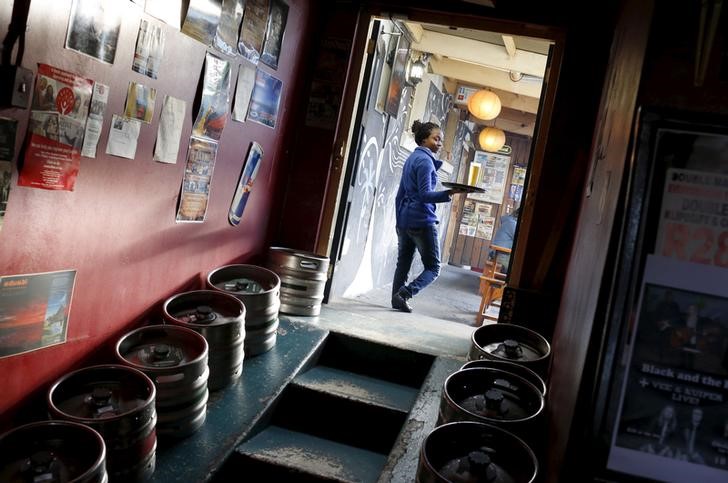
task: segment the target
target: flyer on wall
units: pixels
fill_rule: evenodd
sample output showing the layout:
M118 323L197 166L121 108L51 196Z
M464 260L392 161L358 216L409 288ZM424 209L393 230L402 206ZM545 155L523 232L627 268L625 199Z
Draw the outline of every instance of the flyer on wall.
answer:
M192 136L219 141L227 120L229 105L230 75L230 62L209 53L206 54L202 96L199 110L192 131Z
M238 183L231 205L228 218L232 225L237 226L242 218L246 204L252 190L256 176L259 170L263 154L263 148L256 142L252 142L251 146Z
M269 7L269 0L246 0L243 19L241 26L238 44L238 51L244 57L255 64L258 63L262 50L264 41L267 23Z
M235 92L234 103L232 114L232 120L240 122L244 122L248 109L252 93L255 83L256 71L256 67L249 62L243 61L240 66Z
M163 57L165 41L164 31L161 25L154 24L142 18L140 24L135 51L132 67L134 71L147 76L153 79L157 79L161 62Z
M695 170L671 168L667 170L656 242L656 254L681 260L724 267L728 266L728 189L728 176Z
M141 122L137 120L124 117L114 114L112 120L109 130L109 135L107 143L106 153L116 156L123 157L129 159L134 159L136 153L138 138L140 132Z
M218 144L212 141L192 137L190 142L178 210L176 217L176 222L204 222L209 199L211 178L213 174Z
M104 112L108 101L108 86L96 82L94 85L84 137L81 154L85 157L94 158L96 157L97 144L100 137L103 121Z
M0 358L20 354L65 342L76 271L67 270L54 272L6 276L0 277Z
M201 42L207 46L211 45L214 36L221 16L221 4L222 0L190 0L187 12L181 31L191 37Z
M247 119L267 126L272 128L276 125L283 82L258 68L256 75L255 85L251 99Z
M182 100L170 96L166 96L160 117L156 142L154 152L154 160L159 162L172 164L177 162L182 129L184 122L184 117L186 110L186 102Z
M244 0L222 0L222 10L220 22L217 27L216 33L213 42L213 47L226 55L235 56L239 55L237 45L239 28L242 20L244 9Z
M130 119L136 119L148 124L151 123L155 107L156 93L156 89L134 82L129 82L124 115Z
M108 64L113 64L115 56L122 18L125 9L124 3L117 0L73 0L69 21L66 40L66 48L83 53Z
M23 167L18 179L18 185L43 189L72 191L79 170L84 128L87 120L89 103L92 91L93 81L46 64L39 64L30 119Z
M505 193L506 179L510 163L510 156L480 151L476 151L474 157L474 163L478 163L481 167L478 180L475 185L485 190L485 193L472 193L467 195L468 198L498 204L502 204Z
M270 10L263 49L260 57L260 61L274 69L277 69L286 25L289 7L283 0L270 0Z
M728 482L728 348L725 343L728 338L728 271L721 267L685 262L671 258L651 255L647 259L636 317L633 325L624 381L607 466L611 470L667 482L699 481L703 483Z

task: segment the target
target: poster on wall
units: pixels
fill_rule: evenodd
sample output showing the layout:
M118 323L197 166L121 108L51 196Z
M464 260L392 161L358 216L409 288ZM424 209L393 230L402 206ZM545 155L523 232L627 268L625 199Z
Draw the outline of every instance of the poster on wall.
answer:
M289 7L283 0L270 0L270 10L264 43L262 53L260 59L263 63L277 70L286 25Z
M107 145L106 153L116 156L123 157L129 159L134 159L136 153L138 137L140 132L141 122L137 120L124 117L114 114L112 118Z
M506 179L510 163L510 156L506 156L498 154L481 151L475 151L473 163L480 164L479 179L474 185L484 189L486 193L472 193L467 195L468 198L498 204L502 204L505 193Z
M252 93L255 83L256 71L256 67L247 61L243 61L240 66L237 81L234 100L234 105L232 113L232 120L240 122L244 122L247 114Z
M181 30L182 32L207 46L211 45L219 24L221 15L221 4L222 0L190 0L185 19Z
M96 158L97 145L101 134L104 113L108 102L108 86L97 82L94 85L90 104L89 113L86 123L85 131L81 154L85 157Z
M241 55L255 64L258 63L262 50L265 37L269 7L269 0L246 0L244 12L238 44L238 50Z
M228 217L229 222L234 226L238 225L243 215L246 204L252 190L260 165L263 155L263 148L256 142L252 142L250 148L248 155L243 167L231 205Z
M244 9L244 0L223 0L222 3L220 23L218 24L213 42L213 47L225 54L232 56L238 55L237 41L239 28L242 20Z
M164 31L162 26L142 19L140 24L132 67L134 71L147 76L153 79L157 79L164 52L165 38Z
M728 272L720 267L685 262L669 258L650 255L647 259L636 316L632 329L631 346L627 349L626 376L621 391L620 401L607 467L620 472L667 482L699 481L703 483L728 482L728 350L725 345L728 335Z
M213 174L218 144L208 140L191 138L187 156L187 162L181 192L178 210L176 217L176 222L204 222L209 200L211 178Z
M43 189L72 191L79 169L84 129L87 119L89 102L92 91L93 81L46 64L39 64L30 118L23 166L18 179L18 185Z
M55 272L5 276L0 277L0 358L16 355L65 342L76 273L75 269Z
M722 267L728 267L728 176L695 170L671 168L667 170L656 242L655 254L674 258L684 261Z
M192 131L193 136L219 141L227 121L230 84L230 63L208 52L206 56L201 104Z
M171 164L176 163L179 151L179 147L186 109L186 102L182 100L170 96L166 96L160 117L154 153L154 160L159 162Z
M393 64L392 70L385 107L385 112L390 115L396 118L398 115L402 93L405 87L405 74L407 62L409 54L409 42L404 36L400 36L398 42Z
M134 82L130 82L128 88L124 116L130 119L136 119L148 124L151 123L154 111L156 96L156 89Z
M113 64L115 56L124 7L124 3L117 0L73 0L69 20L66 41L66 48L80 52L108 64Z
M278 79L259 69L257 69L255 84L248 112L247 119L264 125L272 128L276 125L282 89L282 82Z

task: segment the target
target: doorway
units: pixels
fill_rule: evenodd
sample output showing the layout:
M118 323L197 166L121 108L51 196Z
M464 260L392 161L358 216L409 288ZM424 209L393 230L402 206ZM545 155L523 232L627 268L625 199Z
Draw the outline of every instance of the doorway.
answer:
M538 127L546 125L538 116L548 90L546 72L554 40L447 25L428 23L426 19L398 20L371 15L367 32L368 44L361 63L360 80L349 128L349 137L344 143L349 149L336 213L330 253L333 268L327 295L329 299L362 297L374 290L386 291L394 272L397 250L394 203L402 168L407 157L417 145L408 129L415 119L438 123L444 131L443 166L438 173L439 181L472 184L487 189L485 195L458 196L453 204L438 204L441 257L445 269L447 263L472 271L476 281L474 291L477 298L477 278L489 260L489 243L497 230L502 217L512 213L525 201ZM495 92L501 101L501 113L495 120L483 121L472 115L467 108L469 98L483 88ZM486 126L500 129L506 134L506 145L495 152L485 152L477 137ZM418 273L421 268L417 257L411 273ZM416 72L418 66L425 69L421 75Z

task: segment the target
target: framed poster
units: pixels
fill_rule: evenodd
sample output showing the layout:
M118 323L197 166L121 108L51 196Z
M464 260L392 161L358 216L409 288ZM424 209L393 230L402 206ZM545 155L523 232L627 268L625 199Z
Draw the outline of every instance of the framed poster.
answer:
M599 362L594 413L593 461L599 478L623 481L728 481L728 270L728 126L726 119L718 116L651 110L641 112L635 143L634 164L629 175L629 187L619 237L620 245L614 260L613 288L605 302L609 308Z
M392 67L392 71L385 106L385 112L390 115L396 118L398 115L402 93L405 87L405 73L409 51L409 42L403 35L399 35Z

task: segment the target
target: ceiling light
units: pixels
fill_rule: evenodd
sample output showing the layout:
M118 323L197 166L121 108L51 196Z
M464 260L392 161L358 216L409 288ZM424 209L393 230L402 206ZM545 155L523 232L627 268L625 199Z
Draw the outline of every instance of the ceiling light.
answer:
M484 128L480 133L478 138L481 148L489 152L496 152L502 148L505 144L506 139L504 131L498 128L489 126Z
M407 73L407 80L410 85L415 86L422 81L426 70L426 66L422 59L418 59L410 64Z
M501 110L501 102L498 96L494 92L487 90L480 90L471 95L468 101L468 111L474 116L482 120L490 120L496 118L499 114Z

